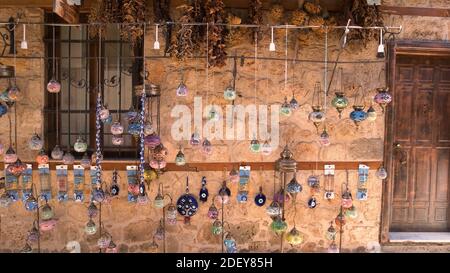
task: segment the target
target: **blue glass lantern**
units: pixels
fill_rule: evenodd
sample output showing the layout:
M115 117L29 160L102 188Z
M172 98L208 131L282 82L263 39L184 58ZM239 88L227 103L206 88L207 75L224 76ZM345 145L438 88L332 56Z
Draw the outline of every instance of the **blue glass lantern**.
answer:
M7 106L2 103L0 103L0 117L6 114L8 109Z
M360 122L361 122L367 119L367 113L362 110L364 110L364 106L355 105L354 107L353 105L354 112L353 110L350 114L350 119L354 122L358 129Z
M137 136L139 136L141 128L140 124L136 122L131 122L128 126L128 133L136 137Z

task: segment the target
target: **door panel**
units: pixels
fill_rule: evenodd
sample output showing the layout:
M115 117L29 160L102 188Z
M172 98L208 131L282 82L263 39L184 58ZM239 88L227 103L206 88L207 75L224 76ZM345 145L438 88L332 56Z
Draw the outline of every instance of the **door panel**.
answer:
M449 219L450 149L450 58L413 56L397 56L396 77L394 88L394 98L396 102L393 108L393 143L400 144L399 148L393 149L392 162L393 198L390 231L450 231Z

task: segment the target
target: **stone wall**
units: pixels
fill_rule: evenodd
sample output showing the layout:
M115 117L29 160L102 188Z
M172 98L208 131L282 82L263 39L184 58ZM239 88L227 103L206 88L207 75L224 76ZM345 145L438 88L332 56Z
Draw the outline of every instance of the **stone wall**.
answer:
M346 109L341 120L329 103L333 95L328 99L327 114L327 128L331 138L331 145L325 148L319 144L315 127L306 119L311 109L312 89L316 81L323 81L323 64L303 61L289 62L287 90L284 90L284 61L258 60L257 94L256 99L258 104L268 104L281 103L285 95L290 99L293 90L301 106L291 117L280 117L280 144L270 156L255 155L248 150L249 140L239 141L212 140L214 152L208 158L192 148L184 141L179 143L173 140L170 134L171 126L175 119L170 116L171 108L178 104L184 104L192 109L194 95L202 96L205 105L206 97L206 75L204 59L190 60L184 64L168 59L152 59L146 62L151 81L161 85L163 95L161 99L162 126L161 131L163 143L169 150L168 162L173 162L179 145L182 145L188 162L234 162L273 161L277 159L284 144L289 143L295 159L303 161L352 161L383 160L384 120L379 107L374 105L380 117L374 122L365 122L358 131L348 116L350 110ZM271 202L274 186L273 172L252 169L250 184L249 203L240 205L236 200L237 185L229 185L232 192L232 202L225 206L224 215L241 252L271 252L280 250L280 239L269 228L271 221L265 211L265 207L257 207L252 201L261 184L268 198L267 205ZM151 204L144 206L127 203L126 198L126 174L121 171L121 198L103 206L102 217L106 228L111 233L121 252L147 252L163 210L154 208ZM285 251L302 252L324 252L330 243L323 236L329 224L338 214L339 198L328 202L318 195L319 204L316 209L309 209L306 203L311 194L305 180L311 173L322 174L322 171L311 171L299 170L297 177L304 189L297 199L296 227L305 234L305 241L301 246L293 247L285 243ZM26 159L35 158L25 149L26 141L42 122L42 110L44 95L44 62L40 59L18 60L18 84L27 96L18 106L20 156ZM368 183L369 199L363 202L354 201L359 214L355 220L347 219L342 240L343 250L353 252L364 251L369 242L378 242L381 205L381 181L375 177L375 170L371 170ZM67 242L75 240L81 243L81 252L96 252L96 236L86 236L83 229L87 219L87 205L70 202L63 204L52 201L58 220L57 229L42 236L41 247L44 252L62 252ZM212 236L211 229L212 221L206 215L211 201L207 201L192 219L190 225L184 225L180 216L176 226L167 226L166 252L221 252L220 237ZM23 245L25 236L33 220L33 215L24 210L22 203L18 202L7 209L0 209L1 219L0 252L18 251ZM398 39L448 39L449 20L441 18L401 16L386 16L387 25L403 25L404 30ZM365 64L343 63L345 85L362 84L366 92L366 104L368 108L375 88L384 86L384 63L374 62ZM246 41L232 45L228 52L249 57L242 67L238 67L237 89L243 95L235 103L245 105L255 102L253 45ZM224 107L223 91L231 79L232 61L222 69L209 69L208 102ZM186 172L171 172L163 174L159 181L153 181L148 192L151 199L156 196L158 182L164 184L164 191L172 196L175 201L184 191ZM189 174L191 192L197 195L201 185L201 177L206 175L210 197L217 193L224 176L223 172L193 172ZM339 58L346 61L375 60L377 44L373 42L365 48L350 45ZM309 44L298 44L297 60L324 60L323 40L318 39ZM258 55L284 58L284 31L276 33L277 52L268 52L269 35L267 30L259 44ZM41 27L33 27L28 36L30 50L18 53L34 56L43 56L42 31ZM175 91L180 79L180 68L183 68L185 81L190 90L186 98L175 97ZM329 42L329 60L335 60L338 49L337 36L331 32ZM152 49L154 32L151 28L146 35L147 55L161 55L162 51L156 52ZM37 9L25 9L27 20L43 21L43 12ZM336 171L335 189L339 197L342 183L346 181L346 171ZM286 217L290 230L294 224L294 205L292 201L286 206ZM354 196L356 191L357 174L354 170L348 172L349 184ZM6 21L15 11L8 9L0 9L0 21ZM295 38L290 34L288 56L293 59ZM435 6L437 1L415 1L418 6ZM413 6L409 1L385 1L391 4ZM7 143L8 129L0 131L2 143ZM0 121L4 128L8 128L7 118L3 117ZM353 92L346 92L353 105ZM3 63L12 64L12 59L1 59ZM52 180L55 188L56 175L52 172ZM108 170L105 174L108 183L111 174ZM39 178L36 172L33 179L37 183ZM74 181L71 170L68 179ZM157 242L162 253L162 241ZM329 64L328 78L332 69Z

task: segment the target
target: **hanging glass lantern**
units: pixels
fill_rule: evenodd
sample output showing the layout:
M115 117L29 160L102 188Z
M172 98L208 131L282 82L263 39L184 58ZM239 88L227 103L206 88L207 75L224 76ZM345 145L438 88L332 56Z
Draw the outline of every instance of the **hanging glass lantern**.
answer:
M29 148L32 150L41 150L43 146L43 141L38 134L35 133L31 138L28 144L29 144Z
M337 226L341 228L346 224L346 222L344 214L341 212L340 212L335 219L335 222L336 226Z
M292 98L289 103L291 110L295 110L298 109L299 105L297 100L295 98L294 94L293 94Z
M224 244L226 248L226 252L229 253L236 253L237 251L236 241L234 239L229 232L225 237L224 240Z
M227 187L226 182L227 181L223 181L222 187L219 190L218 196L217 197L220 203L226 204L228 203L231 196L231 192L229 188Z
M155 233L154 238L158 240L163 240L165 235L165 231L162 221L160 221L158 228L157 228Z
M276 216L273 220L273 221L270 226L271 230L277 234L278 235L280 235L284 233L287 229L287 224L280 216Z
M176 95L179 96L187 96L188 90L188 89L183 80L182 80L178 86L176 90Z
M205 139L202 143L202 150L203 154L207 155L211 155L212 153L212 145L210 141L206 138Z
M158 175L156 171L155 170L151 168L149 164L146 164L144 168L144 180L148 182L152 181L156 179Z
M323 122L325 121L325 113L323 112L323 108L320 106L313 106L312 108L313 112L310 113L308 117L309 120L313 123L316 128L317 132L318 131L319 125Z
M261 153L266 156L271 154L272 152L272 147L268 141L266 140L263 144L261 148Z
M329 135L326 129L326 127L324 127L324 129L320 136L319 141L322 146L329 146L330 144L330 140Z
M167 208L166 213L166 222L170 225L176 225L177 221L177 210L175 205L171 203L170 203Z
M379 92L375 95L374 100L377 104L379 104L382 109L383 114L385 111L386 106L392 101L392 96L389 92L389 88L377 88L377 92Z
M44 149L43 150L42 148L36 157L36 162L39 164L47 164L49 159L49 158Z
M195 146L199 146L201 142L200 136L196 128L194 132L192 135L190 140L190 144L195 147Z
M332 106L338 111L339 115L339 119L340 119L342 115L342 111L347 107L348 107L349 102L347 98L345 97L344 92L336 92L335 95L336 95L331 102Z
M51 154L52 159L56 160L60 160L62 159L64 154L63 150L58 146L60 145L55 145L55 146L52 151Z
M153 134L155 131L152 123L148 121L147 120L144 124L144 135L147 136Z
M9 164L7 168L7 172L17 177L19 177L27 168L27 166L24 162L23 164L19 158L18 158L16 162L12 164Z
M313 189L320 189L320 180L318 176L314 175L310 175L307 179L308 186L312 188Z
M153 240L149 247L149 252L152 253L157 253L158 251L159 246L158 245L155 241L156 240Z
M328 253L339 253L339 249L336 243L335 242L334 240L330 245L327 250Z
M260 143L256 138L255 136L254 136L250 143L250 150L255 153L259 153L261 149L261 147Z
M358 129L360 122L361 122L367 119L367 113L362 110L364 110L364 106L356 105L352 107L355 110L350 113L350 119L354 122Z
M12 199L9 193L5 191L4 191L2 195L0 197L0 207L5 208L10 207L8 206L12 203Z
M304 237L302 233L294 226L287 234L286 237L287 242L292 245L292 246L301 244L304 240Z
M89 154L85 153L84 154L80 162L80 164L81 164L83 168L88 169L86 168L90 168L91 164L91 158L87 155Z
M148 198L145 187L145 184L141 182L139 185L139 193L137 199L137 203L141 205L147 204L148 202Z
M134 121L129 123L127 131L128 133L135 137L138 137L140 134L141 127L139 123Z
M35 211L38 207L38 203L37 199L32 195L34 194L30 194L26 199L24 205L26 210L29 211Z
M86 225L85 228L85 233L88 235L94 235L97 231L97 227L95 223L92 219L89 219L89 220Z
M124 130L124 129L120 122L118 121L117 121L112 124L110 129L112 134L115 135L119 135L123 134Z
M40 215L42 220L49 220L53 218L54 214L53 210L49 204L47 203L42 207Z
M236 183L238 182L240 178L239 176L239 172L233 167L234 168L230 171L229 175L229 179L231 183Z
M282 211L282 208L278 202L274 201L272 201L270 205L267 207L266 211L269 216L273 219L278 216L281 215Z
M184 166L186 163L185 156L183 152L181 151L181 147L177 154L175 160L176 165L179 166Z
M168 149L164 147L165 146L161 143L154 148L152 156L154 160L160 161L164 160L168 153Z
M4 156L4 162L7 164L11 164L17 161L18 158L16 153L12 147L11 145L6 152Z
M28 232L27 237L27 241L32 243L37 242L40 236L39 231L37 228L36 223L35 221L33 224L33 226Z
M30 243L26 242L24 247L21 249L20 253L31 253L33 252L32 247L28 244Z
M150 161L150 167L156 170L164 169L166 167L167 163L165 160L156 160L154 159Z
M356 207L353 205L348 209L346 209L344 213L346 217L348 217L352 219L355 219L358 215Z
M351 207L353 203L352 202L352 196L349 190L347 188L342 195L342 200L341 204L343 208L347 209Z
M23 99L23 92L15 85L8 87L8 96L10 100L15 102Z
M210 207L209 206L208 212L207 214L210 219L217 219L218 215L218 210L214 204L214 200L213 202Z
M212 225L212 234L215 235L220 235L222 233L223 229L222 222L218 220L215 220Z
M209 111L208 114L207 119L211 121L216 121L220 120L220 115L217 111L214 106L212 106Z
M71 151L67 151L64 155L62 159L64 164L68 165L72 165L73 164L75 159L73 155L69 152Z
M388 174L386 170L382 164L377 170L376 173L376 177L379 179L383 180L387 178Z
M118 251L117 245L111 240L108 247L106 248L105 253L117 253Z
M232 101L236 99L236 90L230 85L225 89L224 94L224 99L230 101Z
M112 239L112 237L109 233L105 231L104 233L103 231L100 237L97 241L97 245L100 249L104 249L108 247Z
M160 190L158 190L158 194L156 195L153 203L155 208L163 208L165 204L163 195L161 194Z
M58 81L53 78L48 82L47 87L47 91L50 93L59 93L61 89L61 85Z
M159 145L161 144L161 140L159 136L155 134L150 134L152 135L145 136L144 140L144 144L148 147L153 150L154 149Z
M122 135L113 135L112 138L112 144L116 146L119 146L123 144L124 143L124 139Z
M138 112L135 110L133 106L132 105L127 113L127 117L129 121L132 121L136 119L138 115Z
M39 226L41 231L49 231L53 230L56 226L57 221L53 219L49 219L51 220L44 220L40 222Z
M79 136L74 144L74 150L79 153L83 153L86 152L88 145L84 138L81 136Z
M327 240L331 240L334 241L336 237L337 231L333 225L333 222L330 222L330 224L329 228L328 228L326 233L325 236Z
M94 203L95 202L90 202L90 205L88 207L88 216L89 218L93 218L97 216L98 212L98 208L97 207Z
M370 121L375 121L377 117L377 114L375 110L372 105L371 105L367 111L367 120Z
M99 112L99 116L102 121L107 120L109 118L110 114L109 109L108 110L107 106L102 106Z
M280 190L274 194L274 196L273 200L279 203L279 204L283 204L285 200L287 202L291 201L290 200L290 196L287 194L287 190L285 193L285 190L282 188L280 188Z
M292 114L292 110L290 104L287 100L287 96L286 98L285 96L284 101L280 108L280 114L284 116L288 116L287 117L291 115Z
M6 114L8 110L7 106L2 103L0 103L0 117Z
M294 176L291 180L287 185L286 188L286 192L287 192L292 195L293 198L295 199L298 193L300 193L302 190L302 185L297 181L296 176L295 174Z
M264 205L266 202L266 196L263 194L262 187L261 185L259 188L259 193L256 195L254 200L256 205L260 207Z

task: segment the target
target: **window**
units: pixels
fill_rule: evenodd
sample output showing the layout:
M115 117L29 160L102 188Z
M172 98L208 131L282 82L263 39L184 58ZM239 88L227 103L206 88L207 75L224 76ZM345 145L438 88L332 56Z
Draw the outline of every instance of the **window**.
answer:
M113 146L109 123L102 126L101 141L105 159L117 159L136 158L138 153L136 139L126 132L128 121L125 117L131 106L139 110L138 100L133 94L133 81L132 74L135 48L120 38L118 25L107 26L106 37L101 38L101 64L99 69L99 39L89 37L89 26L67 26L61 27L46 26L46 49L47 70L46 78L48 83L55 71L55 78L61 83L61 93L53 94L46 91L46 104L45 108L46 120L46 146L49 151L57 144L66 151L70 145L72 154L77 158L81 158L82 154L76 153L73 149L73 145L79 136L83 137L88 143L88 154L91 155L95 149L95 139L96 129L95 122L97 87L101 86L103 97L103 104L107 106L113 118L112 122L120 120L124 128L124 143L120 146ZM53 58L53 44L55 44L55 58ZM55 42L53 42L53 31L55 31Z

